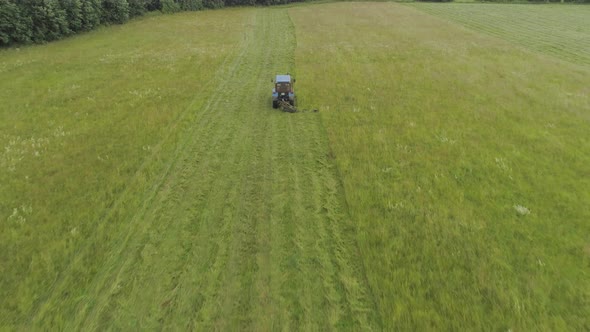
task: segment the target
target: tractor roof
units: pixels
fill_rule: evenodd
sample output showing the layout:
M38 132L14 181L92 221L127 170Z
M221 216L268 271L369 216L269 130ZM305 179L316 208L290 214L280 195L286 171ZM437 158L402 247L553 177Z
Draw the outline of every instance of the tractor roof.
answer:
M289 75L276 75L276 82L279 83L286 83L284 82L290 83L291 81L291 76Z

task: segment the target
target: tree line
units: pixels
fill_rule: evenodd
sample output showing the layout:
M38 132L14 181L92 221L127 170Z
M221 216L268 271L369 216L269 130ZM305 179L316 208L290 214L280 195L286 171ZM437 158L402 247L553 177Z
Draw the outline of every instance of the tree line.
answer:
M265 5L282 4L302 0L0 0L0 47L19 44L42 43L59 39L78 33L91 30L101 25L122 24L134 17L140 16L150 11L160 11L167 13L182 11L194 11L209 8L218 8L226 6Z
M160 11L167 13L182 11L194 11L209 8L218 8L227 6L267 5L282 4L306 0L0 0L0 47L19 44L42 43L59 39L78 33L91 30L101 25L122 24L134 17L140 16L150 11ZM590 0L531 0L535 2L590 2ZM486 0L493 2L513 2L510 0ZM453 0L425 0L429 1L446 2Z

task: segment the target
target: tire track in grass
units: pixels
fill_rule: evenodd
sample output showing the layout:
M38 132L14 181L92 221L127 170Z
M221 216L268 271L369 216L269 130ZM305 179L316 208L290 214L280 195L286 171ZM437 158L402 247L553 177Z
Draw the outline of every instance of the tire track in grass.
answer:
M342 195L332 163L328 157L328 144L318 113L286 114L270 109L269 76L294 69L294 28L284 7L256 10L255 23L234 66L215 90L208 107L193 124L169 169L154 187L154 194L144 201L143 208L137 211L126 232L113 238L107 260L90 282L82 302L65 304L53 299L47 303L78 313L73 321L66 322L66 329L135 329L258 330L297 329L313 330L342 329L366 330L377 329L376 310L360 268L361 263L342 202ZM71 279L65 279L60 288L67 288Z

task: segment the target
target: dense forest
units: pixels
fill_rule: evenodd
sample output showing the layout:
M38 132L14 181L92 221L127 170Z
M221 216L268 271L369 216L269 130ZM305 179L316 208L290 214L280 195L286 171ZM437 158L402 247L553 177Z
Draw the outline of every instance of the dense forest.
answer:
M167 13L182 11L191 11L228 6L285 4L299 0L0 0L0 47L18 44L39 43L60 39L80 32L92 30L100 25L121 24L134 17L140 16L150 11L161 11Z

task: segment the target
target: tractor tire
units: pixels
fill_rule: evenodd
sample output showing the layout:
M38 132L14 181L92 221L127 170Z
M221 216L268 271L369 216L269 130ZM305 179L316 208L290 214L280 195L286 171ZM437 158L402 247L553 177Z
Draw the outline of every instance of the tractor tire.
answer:
M293 100L289 100L289 104L292 106L295 106L295 101Z
M272 103L272 107L275 109L279 108L278 107L278 101L273 101Z

